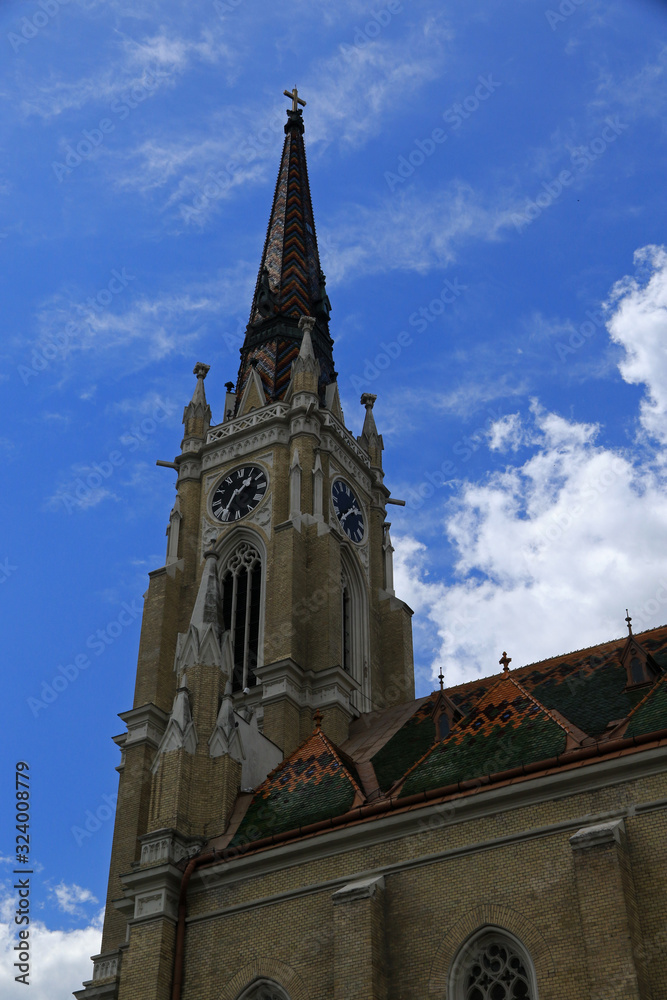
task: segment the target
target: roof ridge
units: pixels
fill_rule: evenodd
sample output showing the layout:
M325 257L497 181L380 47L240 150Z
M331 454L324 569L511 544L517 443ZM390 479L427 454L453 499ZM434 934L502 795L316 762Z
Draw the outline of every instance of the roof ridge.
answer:
M530 692L514 677L510 677L514 684L523 694L540 707L543 712L556 723L569 735L579 743L579 739L573 730L568 727L574 725L562 712L557 713L569 724L566 725L541 701L536 696Z
M352 759L333 742L320 728L316 729L273 769L267 774L264 780L255 790L255 794L284 769L303 748L316 737L319 737L329 751L333 754L345 771L356 789L365 799L366 797L364 792L355 776L356 768Z
M544 663L592 650L615 643L624 643L628 636L619 636L602 642L546 657L542 659L523 664L512 669L513 674ZM446 687L445 692L452 690L456 691L474 684L479 684L483 682L502 677L501 673L494 673L465 681ZM633 633L633 637L645 636L649 633L658 631L667 627L667 622L644 630L638 633Z
M654 682L630 712L627 717L624 731L627 729L634 715L655 692L662 682L667 682L667 673L662 673Z

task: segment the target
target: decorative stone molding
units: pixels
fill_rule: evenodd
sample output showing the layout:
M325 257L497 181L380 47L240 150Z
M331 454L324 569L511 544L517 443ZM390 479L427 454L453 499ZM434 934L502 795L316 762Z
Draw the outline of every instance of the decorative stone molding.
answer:
M122 952L119 950L92 956L93 966L93 979L83 983L84 989L73 993L77 1000L117 1000L119 984L118 976L120 972Z
M363 452L356 462L345 451L331 434L324 434L322 444L323 449L328 450L335 460L332 464L333 469L337 468L343 473L351 476L362 486L366 493L370 494L372 483L370 475L366 471L368 467L368 458L363 462Z
M128 921L145 921L150 919L165 918L176 921L177 917L179 892L183 873L169 860L153 867L137 868L121 877L125 897L114 901L114 906L123 913ZM187 838L180 838L182 845ZM157 833L164 834L164 830Z
M578 850L612 844L614 843L621 844L625 833L624 822L622 818L608 822L582 828L568 839L573 850Z
M548 943L538 928L519 911L502 904L485 902L471 909L450 926L436 952L431 968L428 994L446 1000L448 993L448 977L450 968L462 945L476 932L486 927L508 932L519 940L530 955L539 983L555 973L555 967Z
M97 981L103 979L113 978L117 976L120 970L121 958L121 951L114 951L93 956L93 981Z
M332 896L332 900L334 904L353 902L357 900L373 898L379 891L384 889L385 885L385 880L383 876L374 876L369 878L350 883L335 891Z
M267 405L248 414L228 421L210 429L207 434L206 444L224 440L232 436L236 436L240 431L253 429L258 426L269 422L275 419L287 416L289 412L289 406L282 402L278 402L273 404Z
M128 748L140 743L147 743L157 749L167 725L169 715L152 703L134 709L118 715L126 725L128 730L127 734L123 739L122 748L125 753Z
M246 455L254 452L263 446L273 445L277 443L287 444L289 440L289 431L287 425L281 426L277 425L266 429L259 433L251 434L205 455L203 459L204 468L219 465L224 465L236 459L242 458Z
M320 411L324 427L329 428L341 441L350 452L355 455L361 465L370 470L370 459L352 435L329 410Z
M355 688L355 684L349 674L339 666L317 671L305 670L300 667L291 659L284 659L255 669L255 673L262 686L262 703L264 707L272 703L286 698L290 699L297 708L323 709L336 705L351 714L351 695Z
M201 460L198 458L192 458L181 462L179 465L178 474L177 485L188 479L199 479L201 474Z
M258 956L238 972L226 983L216 1000L237 1000L238 996L243 995L259 981L266 980L275 982L293 1000L309 1000L309 994L303 981L296 971L290 966L280 960L265 956Z
M146 834L139 838L141 845L140 865L154 865L169 862L176 864L184 858L189 858L197 854L205 841L204 838L187 837L172 829L168 828Z

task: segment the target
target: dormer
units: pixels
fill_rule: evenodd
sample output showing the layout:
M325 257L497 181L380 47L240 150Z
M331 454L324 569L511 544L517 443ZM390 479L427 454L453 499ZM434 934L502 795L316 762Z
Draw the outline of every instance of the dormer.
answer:
M635 636L630 633L620 657L622 664L626 670L627 680L626 690L638 688L653 683L661 674L660 668L652 657L637 640Z

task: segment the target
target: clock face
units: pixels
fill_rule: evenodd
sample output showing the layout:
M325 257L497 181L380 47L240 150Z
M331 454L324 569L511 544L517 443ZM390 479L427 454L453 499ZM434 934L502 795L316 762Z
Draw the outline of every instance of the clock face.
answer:
M362 507L355 494L346 482L337 478L332 485L332 497L335 513L343 530L352 541L359 542L363 539L365 527Z
M212 502L212 512L215 518L224 523L231 523L239 520L253 511L265 496L268 485L267 476L263 469L252 465L236 469L227 475L218 485L213 495Z

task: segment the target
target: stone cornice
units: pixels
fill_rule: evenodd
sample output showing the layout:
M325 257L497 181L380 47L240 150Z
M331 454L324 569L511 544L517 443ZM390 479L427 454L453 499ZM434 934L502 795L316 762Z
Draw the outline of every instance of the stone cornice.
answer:
M119 717L126 724L128 732L124 737L115 738L115 743L123 739L122 747L123 751L139 743L146 743L157 748L164 733L169 718L168 714L152 703L144 705L126 712L119 713Z
M129 923L143 922L151 919L166 918L176 921L177 917L179 893L183 872L172 863L168 862L156 866L143 868L121 875L124 897L113 901L116 908L124 914Z
M356 686L350 675L339 666L334 666L320 671L306 670L302 668L293 660L288 658L256 668L255 672L262 686L262 705L265 707L273 702L288 699L298 708L323 708L338 705L351 715L355 713L350 704L350 696Z

